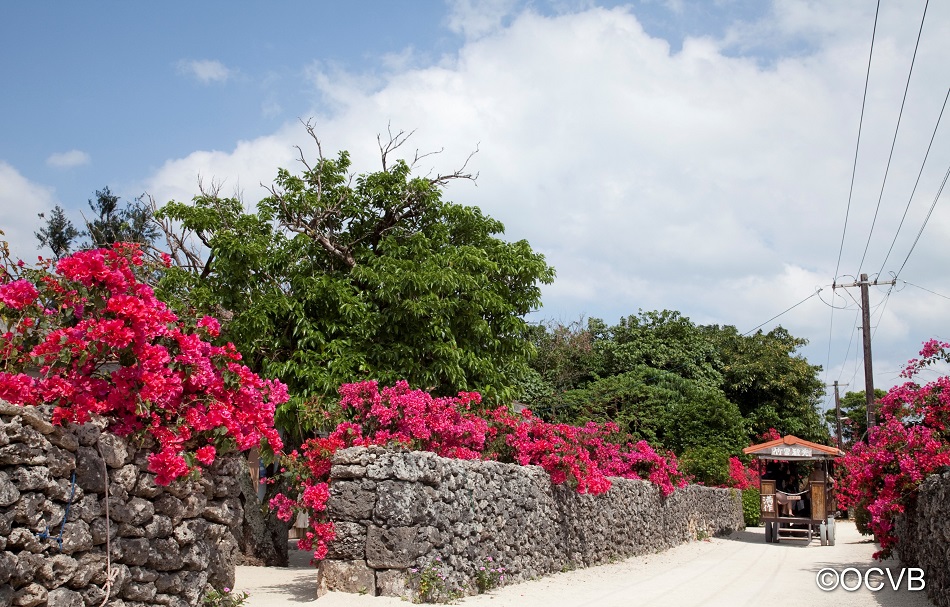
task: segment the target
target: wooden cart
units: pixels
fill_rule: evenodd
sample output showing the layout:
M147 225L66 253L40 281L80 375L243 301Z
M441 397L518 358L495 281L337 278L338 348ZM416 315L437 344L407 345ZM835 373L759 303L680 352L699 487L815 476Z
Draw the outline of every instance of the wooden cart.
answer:
M761 519L765 527L766 542L778 543L781 539L811 541L815 536L819 537L821 545L835 545L835 527L834 514L836 509L829 466L830 462L845 454L841 450L801 439L791 434L781 438L745 448L744 453L753 455L760 460L760 505ZM793 493L777 489L778 479L765 477L765 466L771 461L790 462L815 461L815 471L804 489ZM806 506L801 514L795 515L790 512L797 501Z

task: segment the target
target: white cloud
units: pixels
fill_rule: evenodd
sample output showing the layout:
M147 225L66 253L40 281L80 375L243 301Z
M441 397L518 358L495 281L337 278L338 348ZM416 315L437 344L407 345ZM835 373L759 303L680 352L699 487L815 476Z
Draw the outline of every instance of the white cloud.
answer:
M28 262L34 262L40 253L34 232L41 226L37 214L50 211L57 202L52 188L32 182L22 175L12 166L0 160L0 229L5 233L1 237L10 244L11 254ZM42 253L49 257L51 252L47 251Z
M233 72L218 60L180 60L177 65L179 73L187 75L196 79L203 84L216 83L223 83L233 76Z
M74 149L66 152L51 154L46 161L47 165L57 168L71 168L88 164L92 161L89 154L80 150Z
M825 285L822 297L829 302L844 220L873 13L864 2L778 3L766 22L734 27L725 40L687 38L675 54L667 41L647 35L631 9L596 9L547 17L528 11L512 13L514 2L453 2L449 26L469 40L456 55L424 67L398 66L388 75L347 73L315 62L308 76L332 114L318 115L317 130L328 148L349 148L358 172L377 168L376 134L387 128L418 129L405 154L446 148L446 153L427 158L420 170L452 171L479 145L471 168L481 173L477 189L466 183L451 184L445 198L477 206L506 224L508 238L525 238L558 269L557 283L545 289L544 316L571 320L582 312L612 321L641 309L674 308L698 322L733 324L745 332ZM880 24L858 172L840 274L855 273L868 236L915 34L896 9ZM940 57L950 52L950 7L932 7L932 28L915 70L913 110L905 113L901 137L864 272L877 273L900 218L943 97ZM152 179L152 186L182 200L194 194L197 173L251 186L271 181L277 166L295 169L293 143L307 144L302 127L290 123L271 136L239 143L232 152L200 152L168 163ZM950 310L945 299L915 306L893 294L876 337L895 360L910 357ZM950 285L943 244L950 236L948 212L939 206L907 269L925 285ZM939 139L897 247L884 270L899 268L950 159L950 140ZM831 310L815 298L774 322L813 342L808 354L813 363L826 364ZM834 323L832 366L844 355L852 327L852 312L839 312ZM725 51L771 45L775 55L765 62ZM795 40L808 42L785 54Z
M465 37L470 40L478 38L499 30L503 25L506 18L512 15L519 4L519 0L449 0L449 13L447 24L450 30Z

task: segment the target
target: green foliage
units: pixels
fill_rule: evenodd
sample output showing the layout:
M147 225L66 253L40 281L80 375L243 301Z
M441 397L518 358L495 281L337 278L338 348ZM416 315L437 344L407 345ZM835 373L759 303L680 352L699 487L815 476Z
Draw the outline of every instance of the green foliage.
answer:
M479 389L490 401L512 398L518 381L529 373L528 361L534 351L523 316L540 304L540 284L553 281L554 272L525 241L509 242L502 239L503 225L474 208L441 200L446 178L414 178L406 162L384 163L384 170L349 179L349 155L344 151L335 158L322 158L300 176L281 169L269 196L250 214L238 200L203 194L189 204L170 202L158 212L159 219L174 221L208 248L202 264L182 264L167 271L158 291L181 307L231 317L224 330L254 368L289 385L295 407L335 393L340 384L374 378L385 385L403 379L441 395ZM304 417L292 407L279 413L285 421Z
M532 327L531 338L538 351L533 374L519 397L545 419L577 424L589 421L615 421L626 431L659 447L670 449L682 458L685 470L706 484L724 484L729 479L728 457L736 455L758 435L771 427L811 440L826 441L829 435L816 408L823 390L817 368L794 353L805 341L793 337L781 328L744 337L733 327L697 326L675 311L640 312L610 327L598 318L566 325L550 324Z
M744 337L732 326L720 327L715 325L701 328L719 354L719 369L723 377L722 389L728 399L736 404L749 424L752 437L764 434L770 428L774 428L784 435L793 434L807 440L825 443L831 438L818 410L824 388L819 376L820 366L809 364L806 359L794 353L808 341L794 337L783 328L779 327L767 333L760 331Z
M854 392L847 392L840 400L842 420L842 439L843 447L853 445L855 441L866 437L867 423L867 411L865 391L858 391ZM825 412L825 420L831 429L833 435L836 431L837 420L835 408ZM879 400L886 395L886 391L879 389L875 389L875 399Z
M72 248L73 242L80 234L66 216L63 208L56 204L47 220L44 213L38 213L39 218L46 219L45 226L34 234L42 247L48 247L52 251L54 259L58 260L68 254Z
M855 505L853 510L854 514L854 519L857 530L863 535L867 535L869 536L874 534L871 528L871 523L872 517L867 505L868 500L862 500Z
M760 525L761 505L760 493L758 489L754 488L749 488L741 491L741 495L744 519L747 527L755 527Z
M152 221L152 209L140 200L132 201L120 206L120 199L112 193L108 186L103 189L95 191L96 199L87 201L93 214L91 218L86 220L86 229L82 235L88 239L87 248L106 248L117 242L131 242L143 244L151 244L158 237L158 226Z
M475 583L476 589L479 594L483 594L499 586L504 577L505 569L495 563L490 556L476 569L475 576Z
M202 599L202 607L239 607L244 604L249 595L245 592L235 593L230 588L225 588L221 591L211 588Z
M728 458L734 454L719 446L693 446L685 449L679 459L680 466L684 472L693 476L695 482L710 486L718 486L727 485L730 479L729 474Z
M451 588L447 581L447 576L441 559L437 557L435 562L427 564L421 568L411 568L410 570L416 590L415 603L450 603L461 597L461 592L455 588Z

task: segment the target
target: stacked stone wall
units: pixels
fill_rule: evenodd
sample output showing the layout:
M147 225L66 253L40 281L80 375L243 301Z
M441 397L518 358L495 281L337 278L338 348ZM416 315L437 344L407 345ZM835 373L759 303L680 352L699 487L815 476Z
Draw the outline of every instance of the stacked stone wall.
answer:
M656 485L640 480L613 479L610 491L602 495L580 495L567 486L553 486L547 473L540 467L442 458L427 452L399 452L374 447L343 449L334 456L328 512L338 534L320 568L319 593L334 590L415 598L421 571L429 567L444 575L447 588L465 594L475 592L475 580L480 566L504 567L507 582L525 580L571 568L588 566L648 553L654 553L685 542L744 528L740 494L731 490L689 486L664 499Z
M108 590L110 607L170 606L195 607L209 588L233 587L238 545L233 530L243 518L238 477L241 467L238 457L222 457L201 479L179 482L164 488L154 485L154 475L147 472L147 452L91 423L80 426L59 427L49 424L48 409L16 406L0 401L0 607L15 606L83 607L103 604ZM108 589L110 563L113 579Z
M897 520L895 530L898 537L898 555L905 565L923 569L928 595L937 607L950 607L950 523L950 469L940 474L931 475L921 484L916 504Z

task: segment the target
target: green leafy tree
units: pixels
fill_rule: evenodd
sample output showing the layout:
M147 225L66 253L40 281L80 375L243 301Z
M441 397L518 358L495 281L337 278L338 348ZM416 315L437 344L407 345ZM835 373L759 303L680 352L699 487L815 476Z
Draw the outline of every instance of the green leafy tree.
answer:
M48 219L44 213L39 213L38 217L45 220L45 225L34 234L42 247L47 247L52 251L54 259L58 260L69 253L75 240L81 234L66 216L63 208L56 204Z
M502 239L503 225L475 208L442 200L443 189L450 181L473 178L462 171L431 177L413 177L411 164L389 158L407 137L401 133L382 147L382 170L350 178L350 156L344 151L334 158L326 158L311 126L307 125L319 153L312 164L301 154L304 171L299 176L281 168L269 195L250 214L239 201L210 193L197 196L191 204L170 202L157 213L159 221L180 225L180 233L170 240L176 263L163 277L159 291L181 307L230 318L224 329L256 370L286 382L297 404L332 397L340 384L369 378L388 384L403 379L438 394L452 394L462 390L480 390L490 399L511 399L516 384L528 374L528 361L533 352L524 315L540 305L540 284L553 281L554 272L526 241L509 242ZM283 411L286 426L295 426L302 412L291 407ZM184 244L191 238L201 244L190 249Z
M827 442L831 437L817 408L825 391L819 376L820 366L811 364L796 351L808 341L794 336L780 326L766 333L759 331L751 335L740 335L734 326L703 326L703 331L718 353L723 392L729 400L736 404L748 422L752 437L762 435L771 427L783 434L793 434L807 440Z
M842 419L842 449L852 446L855 442L866 438L867 422L867 411L865 391L857 391L855 392L847 392L840 400L840 404ZM832 434L835 434L837 423L836 412L833 407L825 412L825 420L830 427ZM875 389L875 399L879 400L887 394L885 390Z
M87 201L93 215L86 220L86 228L83 234L88 240L87 248L109 247L116 242L131 242L149 245L159 236L159 229L153 220L151 207L140 200L120 204L120 198L112 193L107 185L104 189L95 191L96 199Z

